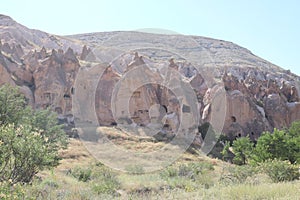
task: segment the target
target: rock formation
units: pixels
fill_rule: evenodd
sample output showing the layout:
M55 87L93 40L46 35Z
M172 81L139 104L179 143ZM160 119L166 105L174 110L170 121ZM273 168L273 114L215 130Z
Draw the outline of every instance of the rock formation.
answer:
M222 131L232 139L243 136L249 135L252 140L256 140L263 131L286 127L296 120L300 120L300 106L299 91L300 77L278 67L254 55L249 51L230 42L195 36L191 37L176 35L172 36L133 32L118 32L86 34L69 36L64 37L51 35L40 31L29 29L19 24L7 16L0 15L0 85L7 83L19 87L31 106L38 108L50 108L58 113L60 121L69 125L73 125L75 116L73 116L74 101L87 102L83 107L93 107L96 113L99 124L108 126L120 124L153 128L158 126L162 132L190 131L183 128L210 122L215 116L212 111L218 107L213 103L222 89L225 93L221 100L219 111L224 111L224 125ZM78 119L87 121L91 120L87 114L85 119ZM81 109L82 114L89 109Z

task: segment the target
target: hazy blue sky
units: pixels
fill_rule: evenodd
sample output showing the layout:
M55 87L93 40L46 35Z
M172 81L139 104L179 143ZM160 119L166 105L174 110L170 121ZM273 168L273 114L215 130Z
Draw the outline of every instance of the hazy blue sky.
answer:
M134 30L144 28L159 28L168 29L180 33L185 34L205 36L230 41L247 48L257 55L273 63L300 75L300 56L299 52L300 44L300 1L294 0L205 0L152 0L148 1L138 0L84 0L80 1L54 0L49 1L33 0L0 0L0 13L8 15L29 28L34 28L59 35L92 32L96 32L120 30Z

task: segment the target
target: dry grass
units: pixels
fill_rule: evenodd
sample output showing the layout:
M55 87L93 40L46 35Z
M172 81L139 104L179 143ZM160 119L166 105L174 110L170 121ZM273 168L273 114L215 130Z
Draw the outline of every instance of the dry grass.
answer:
M93 162L95 162L95 160L91 154L89 153L84 145L80 140L71 138L69 141L69 144L67 149L63 150L60 151L60 155L62 158L62 159L59 166L55 169L58 170L67 170L76 166L86 166Z
M96 130L99 132L103 135L105 136L114 144L128 150L132 150L137 151L142 153L146 153L158 150L165 146L165 143L161 142L157 142L153 137L146 136L134 135L130 133L116 128L104 127L100 127Z
M91 155L82 141L74 139L70 139L68 149L61 151L62 160L60 165L52 171L44 171L39 174L43 179L42 183L32 185L27 187L28 194L44 193L37 199L226 199L283 199L299 200L300 192L300 181L274 184L263 174L258 174L254 177L247 179L244 183L238 184L234 183L224 184L220 183L220 178L225 168L233 166L218 159L212 159L204 155L199 154L183 153L174 163L170 163L174 167L190 163L207 163L213 165L214 169L205 174L194 181L184 177L177 177L165 179L160 175L161 171L143 174L129 174L116 171L113 172L120 183L120 188L116 190L114 194L98 194L92 189L96 181L84 182L80 182L75 178L67 174L68 170L78 167L95 169L97 160ZM114 128L102 127L101 131L115 143L129 149L137 151L151 151L156 148L160 148L165 143L157 142L148 137L133 136L127 133ZM206 187L206 183L209 183L209 187ZM51 183L55 183L53 188Z

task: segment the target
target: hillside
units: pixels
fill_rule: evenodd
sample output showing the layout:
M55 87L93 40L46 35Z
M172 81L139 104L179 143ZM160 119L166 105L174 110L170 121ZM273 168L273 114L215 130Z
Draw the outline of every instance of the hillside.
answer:
M152 34L140 32L113 32L91 33L63 36L55 35L25 27L8 16L0 15L0 86L7 84L18 86L19 90L25 96L26 101L17 93L11 96L13 88L5 87L1 92L1 116L10 120L5 124L1 124L0 145L0 199L299 199L300 192L299 171L299 122L290 127L294 121L300 120L300 77L255 55L245 48L231 42L198 36ZM14 183L10 178L16 175L5 169L17 169L24 176L29 175L24 168L29 160L36 164L31 166L34 171L30 179ZM59 123L63 125L64 133L57 124L56 116L47 111L52 117L50 126L47 114L35 114L48 108L57 113ZM69 141L68 148L62 149L55 145L59 133L64 139ZM56 165L48 166L54 153L58 153ZM20 125L9 114L20 116ZM19 102L23 106L15 106L15 101L10 99L20 98ZM48 153L44 150L52 147L54 151ZM263 131L275 131L262 136ZM28 104L34 111L23 107ZM6 107L15 112L7 113ZM69 137L65 139L65 131Z
M58 113L61 122L65 123L70 135L76 118L77 125L81 124L92 123L95 130L98 125L126 127L145 127L156 132L144 134L149 135L162 131L171 134L187 132L195 136L197 141L201 143L203 139L197 135L197 127L209 122L217 132L221 132L233 139L237 137L249 135L252 140L256 140L264 130L287 127L294 121L300 119L299 87L300 77L269 62L253 54L247 49L230 42L197 36L173 35L164 35L136 32L113 32L91 33L67 36L59 36L28 28L16 22L8 16L0 15L0 67L1 75L0 84L8 83L19 86L31 105L37 108L50 108Z

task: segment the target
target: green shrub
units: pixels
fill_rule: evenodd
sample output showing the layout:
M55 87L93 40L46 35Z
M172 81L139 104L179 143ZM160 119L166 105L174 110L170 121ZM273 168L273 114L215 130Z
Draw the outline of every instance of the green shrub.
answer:
M39 110L35 111L28 107L26 107L24 96L19 93L17 89L10 86L2 86L0 89L0 182L7 181L13 184L20 182L27 183L31 181L34 176L41 170L57 166L59 163L60 158L58 154L59 149L66 147L67 143L67 139L66 135L63 131L61 126L57 125L57 116L47 109L43 111Z
M213 174L208 172L210 172L214 170L213 164L206 162L193 162L189 163L170 166L160 172L160 177L164 179L165 180L167 184L166 188L174 190L175 189L183 189L187 192L192 192L202 187L207 188L211 187L214 183L213 178Z
M244 165L248 163L252 154L253 150L253 143L251 142L249 137L241 137L234 141L232 147L234 155L235 155L233 159L233 163L239 165Z
M274 133L265 132L259 137L254 153L253 159L257 162L263 162L269 160L277 159L286 160L288 159L288 147L286 142L288 138L286 132L283 130L274 129Z
M22 186L23 185L17 184L12 185L11 182L12 181L3 181L5 182L0 182L0 199L25 199L25 191Z
M192 162L194 163L182 164L177 167L175 166L170 166L160 172L160 176L163 178L182 177L189 179L195 180L198 176L199 175L206 173L207 171L211 171L215 169L211 163L201 162Z
M277 159L263 163L263 168L266 174L270 177L273 182L280 182L289 181L298 180L300 176L299 169L300 168L295 165L293 165L287 161L275 160Z
M228 141L226 141L224 146L221 152L220 152L222 156L222 160L226 161L230 161L231 163L232 159L233 161L234 155L230 150L230 142Z
M8 125L4 127L0 127L0 170L1 172L0 177L0 181L6 181L10 180L13 184L19 182L24 182L22 183L30 182L35 174L40 170L56 165L57 159L56 152L49 151L46 146L43 138L38 130L33 132L31 126L22 126L16 127L13 125Z
M178 176L178 169L172 166L170 166L160 172L160 176L165 179L172 177L174 177Z
M59 185L55 180L49 179L45 179L41 184L41 185L46 186L52 188L58 188L59 186Z
M92 189L95 193L100 194L116 194L116 189L117 191L120 187L120 184L115 173L113 173L111 169L109 169L104 166L101 167L93 168L91 179L92 179Z
M300 161L300 122L294 122L289 129L282 130L274 129L273 133L266 132L262 134L259 138L255 149L253 158L255 162L264 162L264 161L277 159L282 160L287 160L294 164Z
M221 183L228 184L232 183L235 184L240 184L245 182L248 177L252 177L254 175L258 172L258 169L255 167L248 165L244 165L240 166L231 166L228 168L224 169L224 171L221 176L220 181Z
M120 187L119 186L118 182L114 181L115 180L111 180L105 179L107 180L104 180L100 182L96 182L92 185L92 189L95 193L100 194L116 194L116 190Z
M293 122L291 126L287 129L279 130L275 128L273 133L265 132L258 138L257 143L255 147L248 137L243 137L233 141L232 148L230 150L230 144L227 142L222 151L223 159L225 159L229 156L231 152L234 154L233 163L239 165L250 164L254 164L256 165L263 162L276 159L281 160L288 160L290 163L295 164L300 162L300 122Z
M79 181L86 182L90 180L91 178L92 170L89 168L85 169L83 168L77 167L72 170L71 171L71 175L77 179Z
M19 124L27 113L29 108L26 108L26 102L24 97L18 90L18 89L9 85L5 85L0 87L0 126L2 126L8 124L12 124L19 125Z
M115 173L113 171L102 164L98 162L94 165L92 165L88 168L76 167L68 172L68 174L74 177L79 181L86 182L90 182L87 184L89 184L93 192L95 192L97 195L102 194L115 194L116 190L120 188L120 184Z
M232 142L229 137L223 134L218 134L219 136L218 141L217 139L216 143L212 149L209 153L208 156L212 156L210 157L226 160L232 160L232 154L229 153L229 151L226 155L222 154L226 152L223 151L227 143L228 143L229 146Z
M288 140L285 142L287 142L288 150L287 148L288 154L288 160L292 163L296 163L300 164L300 121L296 121L295 123L294 121L288 130L288 136L287 134Z

